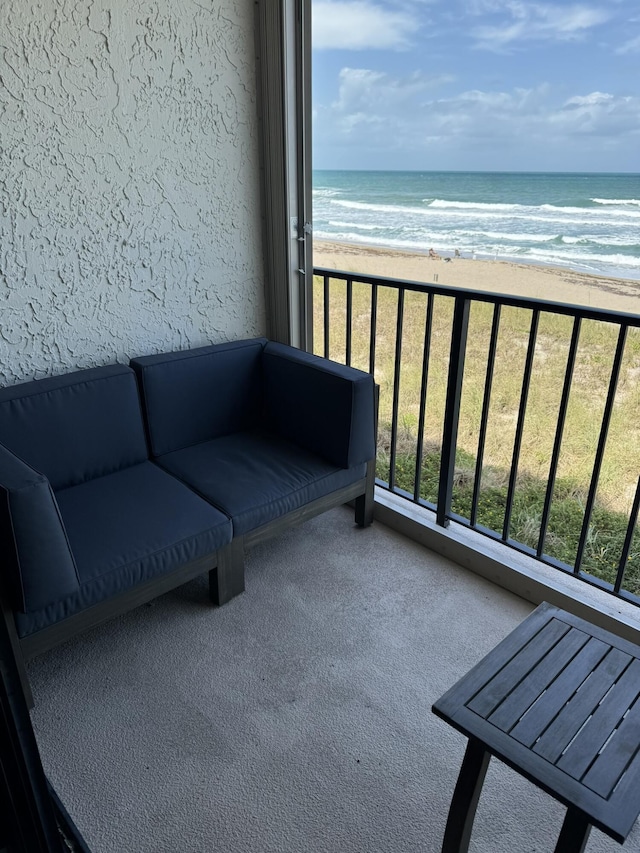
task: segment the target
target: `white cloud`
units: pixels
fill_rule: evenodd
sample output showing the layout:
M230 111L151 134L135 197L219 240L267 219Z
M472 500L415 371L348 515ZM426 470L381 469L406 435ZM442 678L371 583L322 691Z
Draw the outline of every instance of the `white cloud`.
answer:
M584 96L574 96L565 102L565 107L577 106L580 107L602 105L607 105L612 103L616 100L613 95L606 93L594 92Z
M373 70L344 68L341 73L338 99L318 113L317 135L360 151L372 150L427 155L430 150L462 149L491 144L568 151L576 138L610 139L612 146L640 134L640 97L620 96L598 91L573 96L558 104L553 101L554 87L545 84L530 88L519 88L508 91L471 89L450 97L433 97L430 90L445 78L429 78L417 72L404 78Z
M417 71L403 78L394 77L388 73L366 69L344 68L339 73L339 88L338 99L331 105L336 111L343 114L353 110L364 111L403 111L407 109L407 103L423 93L453 79L447 75L431 77Z
M407 48L411 36L416 30L416 20L414 16L402 11L395 11L366 0L317 0L312 5L312 40L314 49L339 49L362 50L368 49L399 50Z
M490 13L507 15L509 19L492 25L488 24L472 28L471 35L476 39L478 46L486 49L503 50L517 42L537 40L550 41L568 41L582 38L591 29L609 20L611 14L603 9L578 4L566 5L556 5L541 3L529 3L518 0L506 0L500 3L493 0L474 0L472 10L475 14Z
M575 96L567 100L563 106L551 116L552 123L557 127L561 127L568 135L582 135L587 134L595 136L640 135L640 97L624 96L616 96L606 93L594 92L584 96Z
M623 55L629 53L633 53L640 52L640 34L634 38L628 41L618 48L615 52L620 55Z

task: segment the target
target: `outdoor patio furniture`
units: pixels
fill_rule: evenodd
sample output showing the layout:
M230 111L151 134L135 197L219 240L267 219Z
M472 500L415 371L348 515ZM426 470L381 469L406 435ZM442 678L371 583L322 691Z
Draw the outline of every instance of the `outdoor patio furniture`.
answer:
M373 519L374 379L368 374L260 338L135 359L131 366L109 365L0 389L0 539L5 560L0 580L17 659L32 657L85 629L151 599L200 574L209 571L211 599L221 605L244 589L244 548L251 543L334 506L356 500L356 522L364 527Z
M443 853L463 853L468 850L474 817L490 757L495 756L568 807L555 853L583 853L592 824L622 844L640 813L640 647L544 602L513 632L432 706L434 713L470 738L450 808L442 849Z

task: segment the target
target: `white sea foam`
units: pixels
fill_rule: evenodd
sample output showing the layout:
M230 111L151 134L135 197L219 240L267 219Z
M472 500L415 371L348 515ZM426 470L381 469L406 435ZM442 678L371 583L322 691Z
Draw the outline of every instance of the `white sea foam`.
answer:
M640 279L640 177L617 176L495 175L444 173L342 173L321 182L314 192L314 234L319 239L422 251L433 247L442 254L453 254L456 249L463 255L553 264L623 277ZM628 187L630 198L623 198Z
M357 225L352 222L347 222L334 220L330 220L328 224L332 227L341 228L352 228L356 227L360 230L367 231L387 231L386 226L383 225L358 223Z
M342 193L339 189L324 187L313 187L313 196L320 198L332 198Z
M598 269L604 264L624 268L640 270L640 257L635 257L622 254L612 254L594 253L587 256L581 253L568 251L564 252L543 252L539 250L532 250L530 253L531 258L541 262L545 261L555 263L563 263L568 264L572 263L585 265L590 264L594 269Z
M336 206L348 209L385 213L390 213L406 215L429 215L429 209L427 208L386 204L370 203L340 199L335 199L330 202Z
M524 206L516 204L490 203L448 201L439 199L435 199L428 206L432 208L443 209L477 210L498 211L514 211L522 208L525 209Z
M640 218L640 210L626 209L609 210L609 209L602 210L598 208L561 207L545 204L538 207L539 210L566 215L578 215L582 217L610 217L631 218L636 219Z
M615 206L624 206L629 205L640 206L640 200L634 199L608 199L594 198L590 200L597 204L608 206L610 205Z

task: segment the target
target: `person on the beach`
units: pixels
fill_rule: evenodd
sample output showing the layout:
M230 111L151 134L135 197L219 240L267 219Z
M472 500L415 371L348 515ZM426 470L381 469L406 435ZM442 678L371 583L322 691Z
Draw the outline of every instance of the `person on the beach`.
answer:
M429 258L432 259L440 259L440 255L439 254L435 252L433 248L429 248Z

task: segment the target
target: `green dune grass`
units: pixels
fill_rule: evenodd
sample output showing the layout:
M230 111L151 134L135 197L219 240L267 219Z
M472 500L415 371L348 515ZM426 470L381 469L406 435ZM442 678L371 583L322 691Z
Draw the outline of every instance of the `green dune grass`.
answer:
M581 330L544 552L573 567L596 455L619 330L617 324L584 320ZM628 333L582 566L582 570L613 584L620 557L640 471L640 328ZM545 311L540 315L509 536L534 549L537 545L573 325L573 319ZM531 310L506 307L502 310L484 453L477 523L495 530L502 530L532 314ZM458 436L453 512L468 518L473 494L493 307L476 301L471 308ZM414 493L427 295L406 292L402 338L395 475L397 487ZM419 492L422 498L435 503L448 370L453 298L435 296L426 390L425 428L421 439L424 453ZM378 294L375 377L380 389L378 476L388 481L396 340L398 291L380 287ZM368 371L371 315L369 285L353 284L352 364ZM346 286L336 279L331 283L329 358L344 362L346 354ZM636 532L622 587L640 596L640 539ZM320 278L314 281L314 351L323 354L323 290Z

